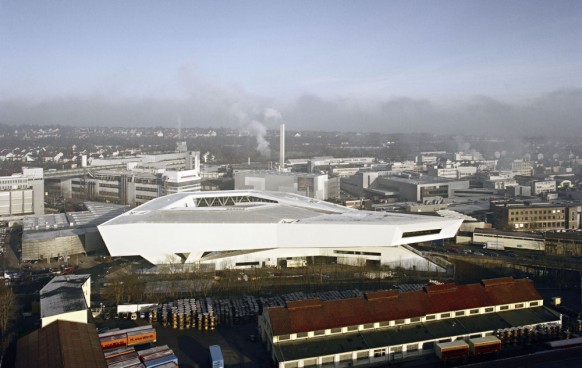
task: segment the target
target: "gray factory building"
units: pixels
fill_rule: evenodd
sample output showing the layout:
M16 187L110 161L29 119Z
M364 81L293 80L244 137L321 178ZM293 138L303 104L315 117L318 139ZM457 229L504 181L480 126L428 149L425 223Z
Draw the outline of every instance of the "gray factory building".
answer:
M272 191L293 193L320 200L328 200L326 199L337 197L339 188L338 182L338 178L328 178L328 174L313 174L307 173L285 172L270 170L256 171L236 171L234 174L235 190L250 189L264 191Z
M404 173L394 174L384 171L362 171L351 177L341 179L341 189L350 194L359 197L369 197L378 196L384 198L391 198L399 201L416 202L434 202L446 198L454 197L454 191L461 189L469 189L469 180L456 180L432 176L424 175L417 173Z
M92 202L85 202L87 211L54 214L24 218L21 252L21 261L44 260L59 257L67 257L77 254L85 254L106 249L96 226L126 211L130 207Z

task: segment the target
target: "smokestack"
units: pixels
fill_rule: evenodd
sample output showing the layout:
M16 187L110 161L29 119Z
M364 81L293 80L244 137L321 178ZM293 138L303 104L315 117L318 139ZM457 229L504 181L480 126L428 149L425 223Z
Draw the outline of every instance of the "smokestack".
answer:
M285 158L285 124L281 124L280 127L280 164L279 169L281 172L284 168Z

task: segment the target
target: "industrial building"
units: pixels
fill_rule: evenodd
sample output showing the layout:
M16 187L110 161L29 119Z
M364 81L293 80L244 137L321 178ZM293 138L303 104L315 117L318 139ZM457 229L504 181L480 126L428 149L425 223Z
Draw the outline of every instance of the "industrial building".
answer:
M325 301L314 299L290 302L284 307L266 308L259 318L259 327L261 338L265 342L274 362L281 368L334 366L341 367L386 363L399 359L435 353L435 345L455 341L466 341L493 335L501 329L523 327L533 328L561 323L560 315L553 312L543 306L543 300L529 279L500 278L467 285L444 284L426 286L422 291L404 292L390 290L366 293L364 297Z
M78 275L72 274L53 277L50 282L40 290L40 308L41 326L44 327L55 321L60 320L84 323L88 323L88 315L91 302L91 282L90 275Z
M339 196L338 178L328 178L328 174L315 174L291 172L284 172L272 170L258 170L256 171L235 171L234 176L234 190L240 190L249 189L263 191L274 191L298 194L311 198L321 200L325 200Z
M67 368L106 368L107 364L100 345L95 324L91 324L59 320L32 332L18 340L15 367L24 368L54 367Z
M23 230L21 246L21 261L45 260L50 263L51 258L67 258L74 255L106 251L105 245L97 229L97 225L115 217L128 210L130 207L118 205L94 202L84 202L85 211L63 213L39 216L30 216L23 219Z
M372 157L355 157L339 158L335 158L331 156L325 156L323 157L314 157L308 161L308 172L328 171L333 168L363 167L367 167L373 164L377 160Z
M5 216L40 215L44 214L44 177L42 168L22 168L22 174L14 174L11 176L0 177L0 216Z
M279 261L318 255L327 256L333 254L337 257L356 258L361 262L372 261L387 265L395 260L411 258L423 259L420 255L402 247L406 244L454 237L463 220L427 216L360 211L290 193L239 190L195 193L179 193L155 199L98 226L99 231L111 255L116 256L140 255L155 264L212 262L217 269L230 267L228 262L253 264L254 266L279 265Z
M46 199L48 203L58 202L71 199L96 201L136 206L163 195L186 191L200 191L201 187L200 166L200 152L178 152L174 153L102 160L93 160L92 165L78 169L50 172L45 179L46 183Z
M456 180L432 176L423 175L418 173L405 173L393 174L386 172L363 171L358 173L351 178L341 178L341 189L352 195L358 196L388 198L400 201L425 202L430 201L434 202L447 198L453 198L455 190L469 189L469 180Z
M519 201L513 201L499 200L490 202L490 208L493 214L492 219L493 226L497 229L508 231L550 231L572 229L579 229L579 206L558 203Z

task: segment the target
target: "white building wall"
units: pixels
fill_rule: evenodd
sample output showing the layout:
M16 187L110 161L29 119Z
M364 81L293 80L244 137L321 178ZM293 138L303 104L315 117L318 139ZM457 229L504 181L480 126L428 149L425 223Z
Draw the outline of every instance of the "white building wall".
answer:
M88 323L88 309L84 309L86 310L75 311L61 314L47 317L41 319L41 327L44 327L53 322L57 320L72 321L70 322Z
M338 247L334 248L282 248L266 250L240 255L200 261L201 264L214 264L216 270L259 267L274 267L279 266L279 260L287 260L288 257L292 260L306 260L311 257L323 256L332 257L337 257L338 264L343 264L357 266L365 265L367 260L379 261L382 266L397 267L413 270L424 271L441 272L445 271L443 268L401 246L396 246L392 247L360 247L342 248ZM243 266L238 263L258 262L257 266L249 265ZM366 253L378 253L378 255L364 254Z

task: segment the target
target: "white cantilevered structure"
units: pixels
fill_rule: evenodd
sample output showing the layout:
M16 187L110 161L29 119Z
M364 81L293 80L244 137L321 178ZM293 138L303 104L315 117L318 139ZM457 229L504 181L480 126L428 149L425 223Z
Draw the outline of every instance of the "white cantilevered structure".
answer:
M416 215L360 211L294 194L248 190L231 191L178 193L154 199L98 226L99 231L111 255L116 256L140 255L155 264L182 262L189 263L231 263L220 268L234 266L238 263L258 265L271 265L272 257L287 259L319 255L324 256L371 258L382 264L389 264L389 257L396 257L401 261L410 258L418 258L426 265L427 261L418 255L400 246L405 244L454 237L462 220Z

